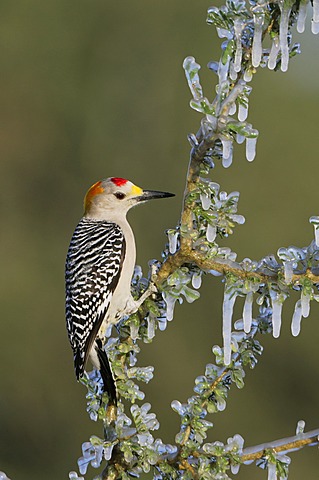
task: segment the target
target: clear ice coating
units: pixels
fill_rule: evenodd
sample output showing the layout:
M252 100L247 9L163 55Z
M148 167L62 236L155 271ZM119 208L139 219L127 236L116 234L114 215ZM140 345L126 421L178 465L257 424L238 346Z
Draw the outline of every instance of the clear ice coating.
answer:
M257 136L252 138L247 137L246 140L246 159L251 162L252 161L253 161L256 155L256 148L257 140Z
M248 292L245 298L245 301L243 311L243 319L244 329L245 333L249 333L251 329L252 320L252 316L253 296L253 292Z
M279 36L276 35L273 39L271 48L268 60L268 67L270 70L274 70L276 66L278 54L280 50L280 45Z
M281 55L281 70L284 72L288 71L289 55L288 36L289 20L291 8L286 6L284 0L280 0L279 3L281 14L279 32L279 36Z
M263 11L259 11L259 12L254 13L253 17L254 19L254 33L253 37L252 56L252 64L255 68L259 66L261 61L262 55L262 38L264 19L264 15Z
M301 304L301 300L298 300L295 305L294 311L292 319L291 327L291 331L292 335L296 337L297 336L299 335L301 328L302 313Z
M298 17L297 22L297 29L298 33L303 33L305 29L305 21L306 19L308 2L300 2Z
M228 366L231 362L231 338L232 320L233 310L237 294L234 292L229 293L225 291L224 295L223 306L223 332L224 354L224 364Z
M273 336L274 338L278 338L280 336L281 322L282 311L283 303L277 298L271 298L272 304L272 316Z
M242 19L236 18L234 21L234 29L236 41L236 47L234 65L234 71L238 73L239 72L241 71L242 55L242 31L244 27L244 22Z

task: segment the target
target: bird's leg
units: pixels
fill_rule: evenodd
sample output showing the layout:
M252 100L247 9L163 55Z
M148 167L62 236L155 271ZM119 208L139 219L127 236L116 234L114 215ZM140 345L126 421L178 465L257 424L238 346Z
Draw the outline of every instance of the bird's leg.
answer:
M151 276L149 285L147 289L141 296L138 300L134 300L132 297L127 304L127 308L125 312L126 315L130 315L136 312L148 297L157 292L157 288L155 284L156 274L156 266L153 264L151 267Z

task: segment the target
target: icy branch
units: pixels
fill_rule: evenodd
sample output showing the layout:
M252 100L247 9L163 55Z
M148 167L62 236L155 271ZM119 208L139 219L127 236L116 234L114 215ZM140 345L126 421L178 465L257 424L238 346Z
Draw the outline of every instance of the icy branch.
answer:
M319 444L318 435L319 437L319 429L315 429L306 433L304 433L274 441L250 447L244 449L242 455L242 459L243 463L250 463L250 462L260 458L264 455L266 450L272 450L277 453L284 454L301 449L305 446L313 446Z

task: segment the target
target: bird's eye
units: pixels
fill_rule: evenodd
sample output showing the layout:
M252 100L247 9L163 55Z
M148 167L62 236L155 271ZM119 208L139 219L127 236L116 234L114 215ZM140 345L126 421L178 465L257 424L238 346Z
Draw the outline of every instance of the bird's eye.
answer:
M124 199L126 195L122 192L117 192L113 194L115 195L115 197L120 200Z

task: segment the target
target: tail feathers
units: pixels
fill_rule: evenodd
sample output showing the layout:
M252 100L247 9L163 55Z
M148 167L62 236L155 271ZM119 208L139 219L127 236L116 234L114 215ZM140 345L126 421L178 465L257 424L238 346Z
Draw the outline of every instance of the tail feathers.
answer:
M74 364L77 381L79 378L83 376L84 372L84 362L85 352L79 349L76 349L74 352Z
M107 355L102 348L102 342L100 339L96 339L96 350L100 366L100 371L103 382L104 389L103 390L108 393L109 399L109 403L116 406L117 404L117 395L115 382L113 376Z

